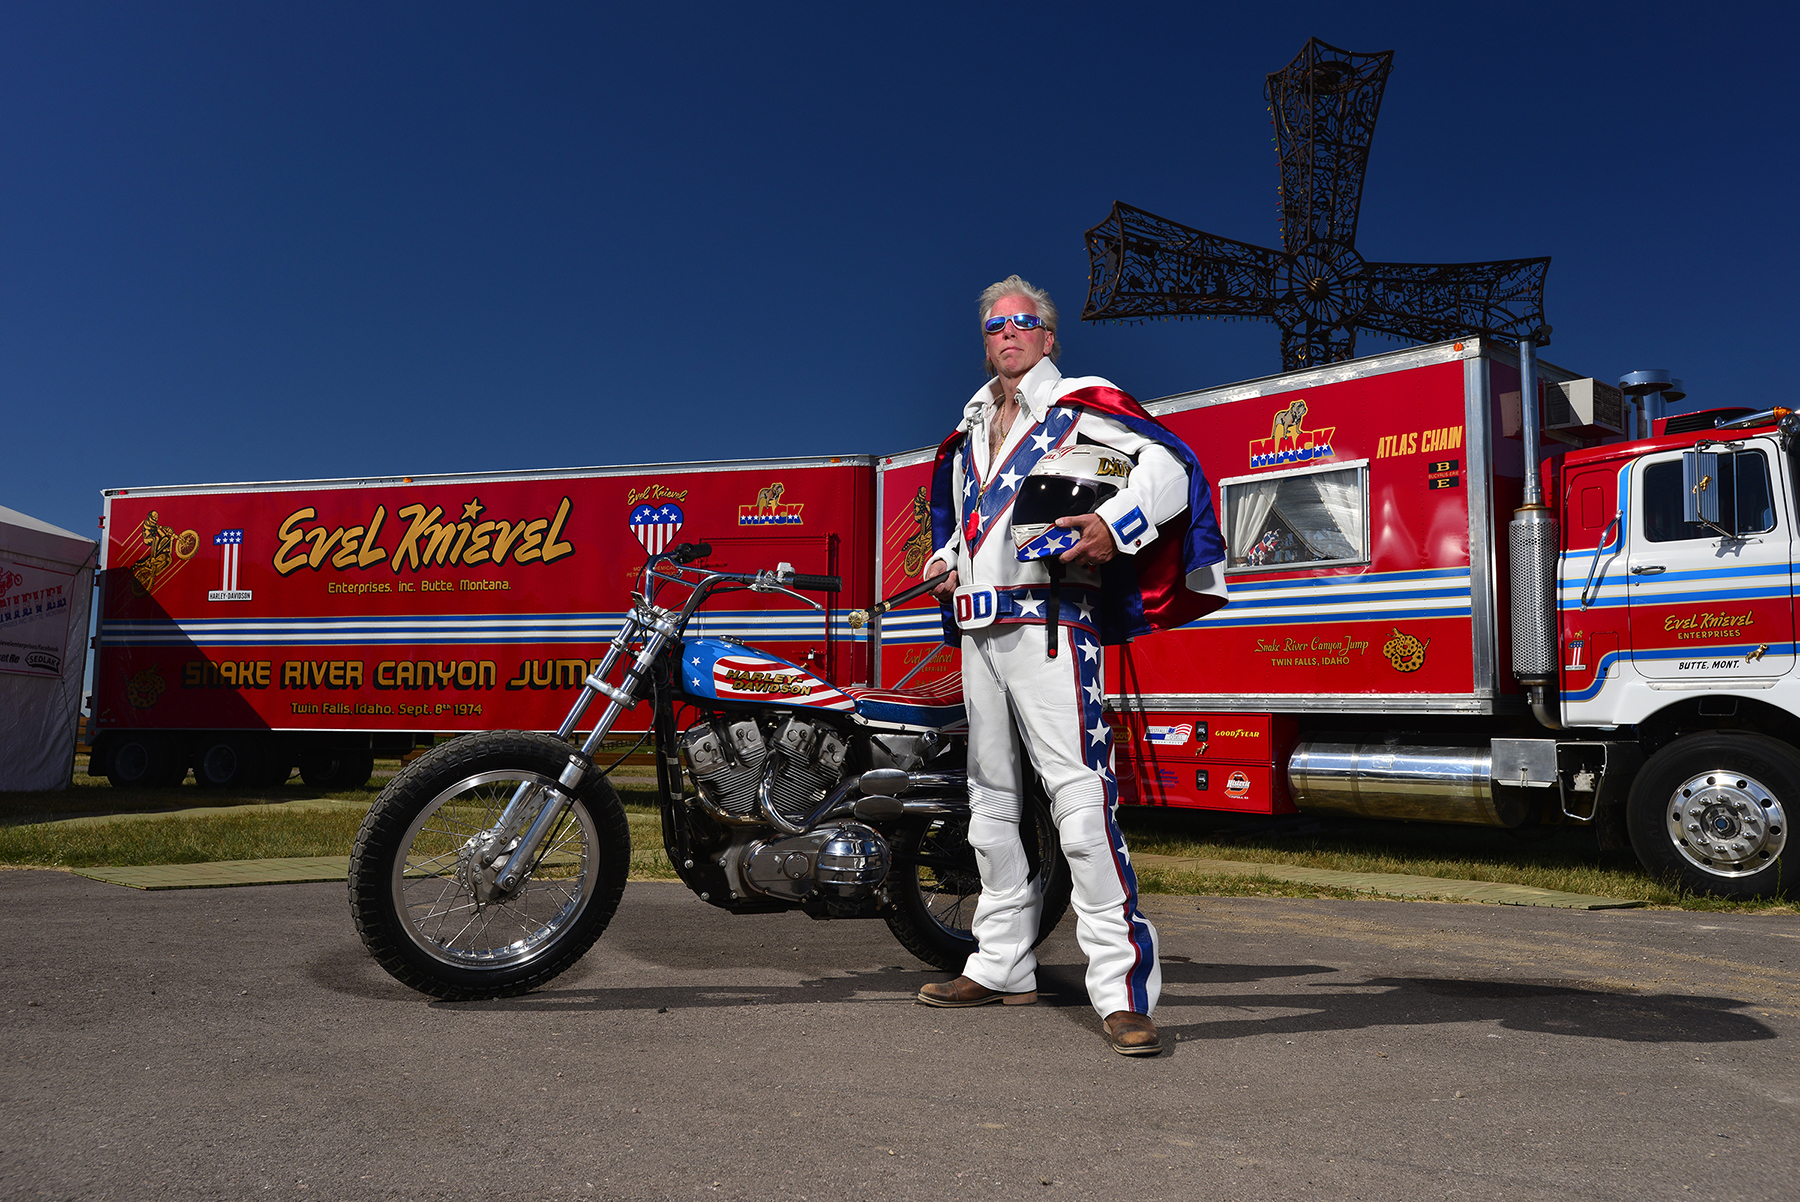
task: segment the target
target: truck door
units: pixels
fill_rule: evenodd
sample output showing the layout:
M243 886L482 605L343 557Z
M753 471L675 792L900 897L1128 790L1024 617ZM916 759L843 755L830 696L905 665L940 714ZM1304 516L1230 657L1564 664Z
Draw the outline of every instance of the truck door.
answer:
M1703 689L1712 681L1727 687L1782 676L1794 666L1794 623L1790 572L1792 529L1787 506L1778 504L1779 461L1766 441L1750 440L1737 444L1708 446L1717 452L1720 517L1716 527L1683 520L1686 495L1680 450L1646 456L1633 466L1635 496L1627 571L1632 662L1640 675L1653 681L1682 682L1673 687Z

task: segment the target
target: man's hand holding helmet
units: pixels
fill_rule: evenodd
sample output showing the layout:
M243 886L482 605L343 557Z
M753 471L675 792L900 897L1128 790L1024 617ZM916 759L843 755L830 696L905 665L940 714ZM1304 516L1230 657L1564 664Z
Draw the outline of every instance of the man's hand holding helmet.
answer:
M1094 444L1078 444L1049 451L1032 468L1013 503L1012 528L1020 562L1053 558L1074 567L1097 567L1115 558L1119 548L1108 522L1094 510L1126 486L1134 464L1130 457L1107 447Z

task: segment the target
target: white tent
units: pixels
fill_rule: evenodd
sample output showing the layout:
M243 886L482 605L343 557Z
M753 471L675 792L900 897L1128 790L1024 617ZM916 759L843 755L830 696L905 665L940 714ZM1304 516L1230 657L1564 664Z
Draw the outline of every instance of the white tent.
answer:
M63 789L71 783L77 723L85 668L88 624L98 543L0 505L0 791Z

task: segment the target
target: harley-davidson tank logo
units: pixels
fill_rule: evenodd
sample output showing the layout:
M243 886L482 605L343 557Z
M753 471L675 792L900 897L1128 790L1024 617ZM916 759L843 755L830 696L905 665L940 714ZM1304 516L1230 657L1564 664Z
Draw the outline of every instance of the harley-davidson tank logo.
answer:
M754 504L740 505L738 511L738 522L739 526L802 525L803 503L783 504L781 499L785 492L785 485L780 482L775 482L759 490Z
M798 667L756 657L723 656L714 662L712 672L714 689L721 699L758 699L782 701L845 712L854 708L854 701L835 688Z
M1405 673L1415 672L1424 666L1426 653L1430 640L1421 641L1415 637L1404 633L1395 628L1393 638L1383 645L1382 653L1396 670Z
M1249 441L1249 464L1253 468L1305 463L1334 456L1332 438L1336 426L1305 429L1305 419L1309 409L1303 397L1275 414L1269 439Z

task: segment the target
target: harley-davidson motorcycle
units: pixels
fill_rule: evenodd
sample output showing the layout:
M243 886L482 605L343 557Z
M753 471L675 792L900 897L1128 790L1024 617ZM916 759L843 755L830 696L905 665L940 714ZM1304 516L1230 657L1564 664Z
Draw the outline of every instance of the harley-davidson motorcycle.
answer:
M626 756L597 767L595 756L624 714L648 702L665 850L682 881L704 901L737 914L797 910L819 919L882 917L903 946L930 966L956 973L975 944L969 928L981 884L967 836L966 722L956 678L918 690L837 688L802 667L727 637L685 637L690 620L711 597L738 591L778 593L822 609L799 591L837 593L840 578L794 573L788 565L744 575L692 566L712 553L706 544L684 544L646 560L625 622L556 733L493 731L461 736L429 752L393 778L364 819L351 860L349 882L354 923L371 954L399 981L435 997L462 1000L518 995L542 985L573 965L602 934L620 903L632 861L628 821L608 775ZM1054 928L1069 904L1069 877L1041 790L1025 804L1022 838L1045 893L1039 939ZM577 746L577 730L598 698L607 703L598 721ZM929 582L873 607L877 614L924 592ZM659 602L686 590L680 606Z

